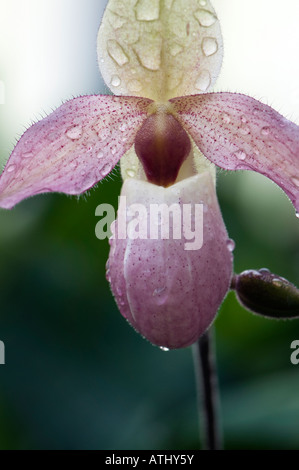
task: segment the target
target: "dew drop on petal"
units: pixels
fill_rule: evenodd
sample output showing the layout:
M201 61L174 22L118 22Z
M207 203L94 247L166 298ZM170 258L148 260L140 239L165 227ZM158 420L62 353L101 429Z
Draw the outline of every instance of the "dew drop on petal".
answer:
M110 266L109 259L106 264L106 278L108 282L112 282L111 281Z
M111 170L111 166L110 164L106 164L101 170L101 173L103 177L107 176L110 172Z
M240 134L243 135L248 135L250 132L250 130L248 126L242 126L244 127L240 127L239 130Z
M33 157L33 153L31 152L27 152L23 154L22 153L22 157L28 159Z
M170 350L168 348L164 347L160 346L162 347L159 347L159 349L165 352L168 352Z
M211 83L211 76L209 71L207 70L203 70L199 76L195 84L195 87L199 90L203 92L204 92L210 87Z
M111 80L111 85L115 87L119 87L121 83L121 80L119 76L118 75L114 75Z
M10 165L9 167L8 165L7 172L10 173L11 173L15 171L16 167L16 165Z
M85 170L81 170L80 174L82 175L80 176L84 176L86 173L86 171Z
M206 0L199 0L200 7L201 6L206 6L207 3Z
M117 147L113 146L115 147L112 147L111 151L112 155L115 155L117 151Z
M118 65L121 67L127 63L129 62L129 60L121 45L115 40L108 40L107 45L108 52L110 56L116 63Z
M234 240L230 239L228 239L226 243L227 247L230 252L233 252L235 248L235 244Z
M215 24L215 23L217 19L215 15L211 12L207 10L203 9L198 9L194 14L194 15L196 19L202 27L209 27Z
M164 286L162 287L156 288L153 293L152 295L155 296L159 295L165 291L166 289L166 287Z
M100 159L104 157L104 153L105 152L101 151L97 154L97 158Z
M261 130L261 134L265 136L269 135L270 131L270 128L267 126L263 127Z
M176 57L179 53L183 51L183 47L176 43L175 43L170 46L170 54L174 57Z
M296 177L291 177L292 182L296 185L295 186L299 187L299 176L298 178Z
M160 0L151 0L151 5L149 9L148 2L145 0L138 0L135 8L136 10L136 19L139 21L154 21L159 19L160 15Z
M223 113L222 116L222 120L225 124L229 124L231 122L231 118L230 117L227 113Z
M123 292L121 288L118 286L116 289L116 291L119 296L123 296Z
M136 174L135 170L131 169L128 169L126 172L127 176L131 178L134 178Z
M248 123L247 122L247 118L244 116L241 117L241 122L244 124Z
M125 132L127 129L127 124L124 123L120 125L119 129L121 132Z
M202 42L202 49L204 54L208 57L214 55L218 50L218 44L216 39L214 38L209 37L205 37Z
M237 151L234 154L234 156L238 158L238 159L243 161L244 160L246 159L247 155L244 151L245 150L241 150L241 149Z
M76 140L80 139L83 133L83 130L81 126L73 126L67 130L66 133L65 133L68 138L72 140Z

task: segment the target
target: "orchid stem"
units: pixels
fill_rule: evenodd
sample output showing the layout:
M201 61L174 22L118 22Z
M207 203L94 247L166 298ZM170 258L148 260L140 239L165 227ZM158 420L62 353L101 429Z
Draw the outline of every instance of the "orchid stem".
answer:
M218 379L216 369L215 353L214 348L213 333L210 328L193 346L193 351L195 371L198 398L199 420L201 431L202 448L205 450L220 450L222 447L222 439L219 422L219 400Z

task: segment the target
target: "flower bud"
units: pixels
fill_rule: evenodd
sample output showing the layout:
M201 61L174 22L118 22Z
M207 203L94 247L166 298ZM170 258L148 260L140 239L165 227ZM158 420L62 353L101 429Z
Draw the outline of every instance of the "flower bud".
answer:
M255 313L271 318L283 319L286 318L295 318L299 317L299 291L294 285L284 278L272 273L267 269L261 269L259 270L247 270L238 275L233 278L232 287L235 291L239 302L247 309Z

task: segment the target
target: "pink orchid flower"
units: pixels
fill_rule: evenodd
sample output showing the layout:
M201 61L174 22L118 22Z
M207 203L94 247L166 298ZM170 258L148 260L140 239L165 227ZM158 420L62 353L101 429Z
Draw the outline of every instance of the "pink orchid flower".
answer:
M179 239L152 239L112 237L107 275L121 313L137 331L154 344L166 348L181 348L194 343L209 327L230 287L232 272L232 243L228 237L218 204L215 189L215 165L228 170L253 170L265 175L282 188L299 212L299 127L265 104L243 94L207 92L214 86L222 64L222 38L218 18L209 0L109 0L98 35L99 66L104 79L116 96L83 96L68 101L47 117L29 128L19 141L11 155L0 178L0 207L9 209L25 198L42 193L55 191L73 195L83 193L109 174L120 160L124 182L122 192L129 204L142 203L149 212L150 204L203 204L203 246L197 250L186 250L184 236Z

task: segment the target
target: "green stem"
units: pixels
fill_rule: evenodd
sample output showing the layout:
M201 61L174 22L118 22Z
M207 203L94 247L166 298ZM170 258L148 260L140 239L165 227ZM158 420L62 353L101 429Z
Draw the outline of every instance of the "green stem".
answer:
M201 431L202 448L206 450L220 450L222 447L222 438L219 423L219 400L218 381L216 369L216 363L214 355L213 335L211 329L200 338L198 342L193 345L193 349L195 372L198 398L199 416Z

